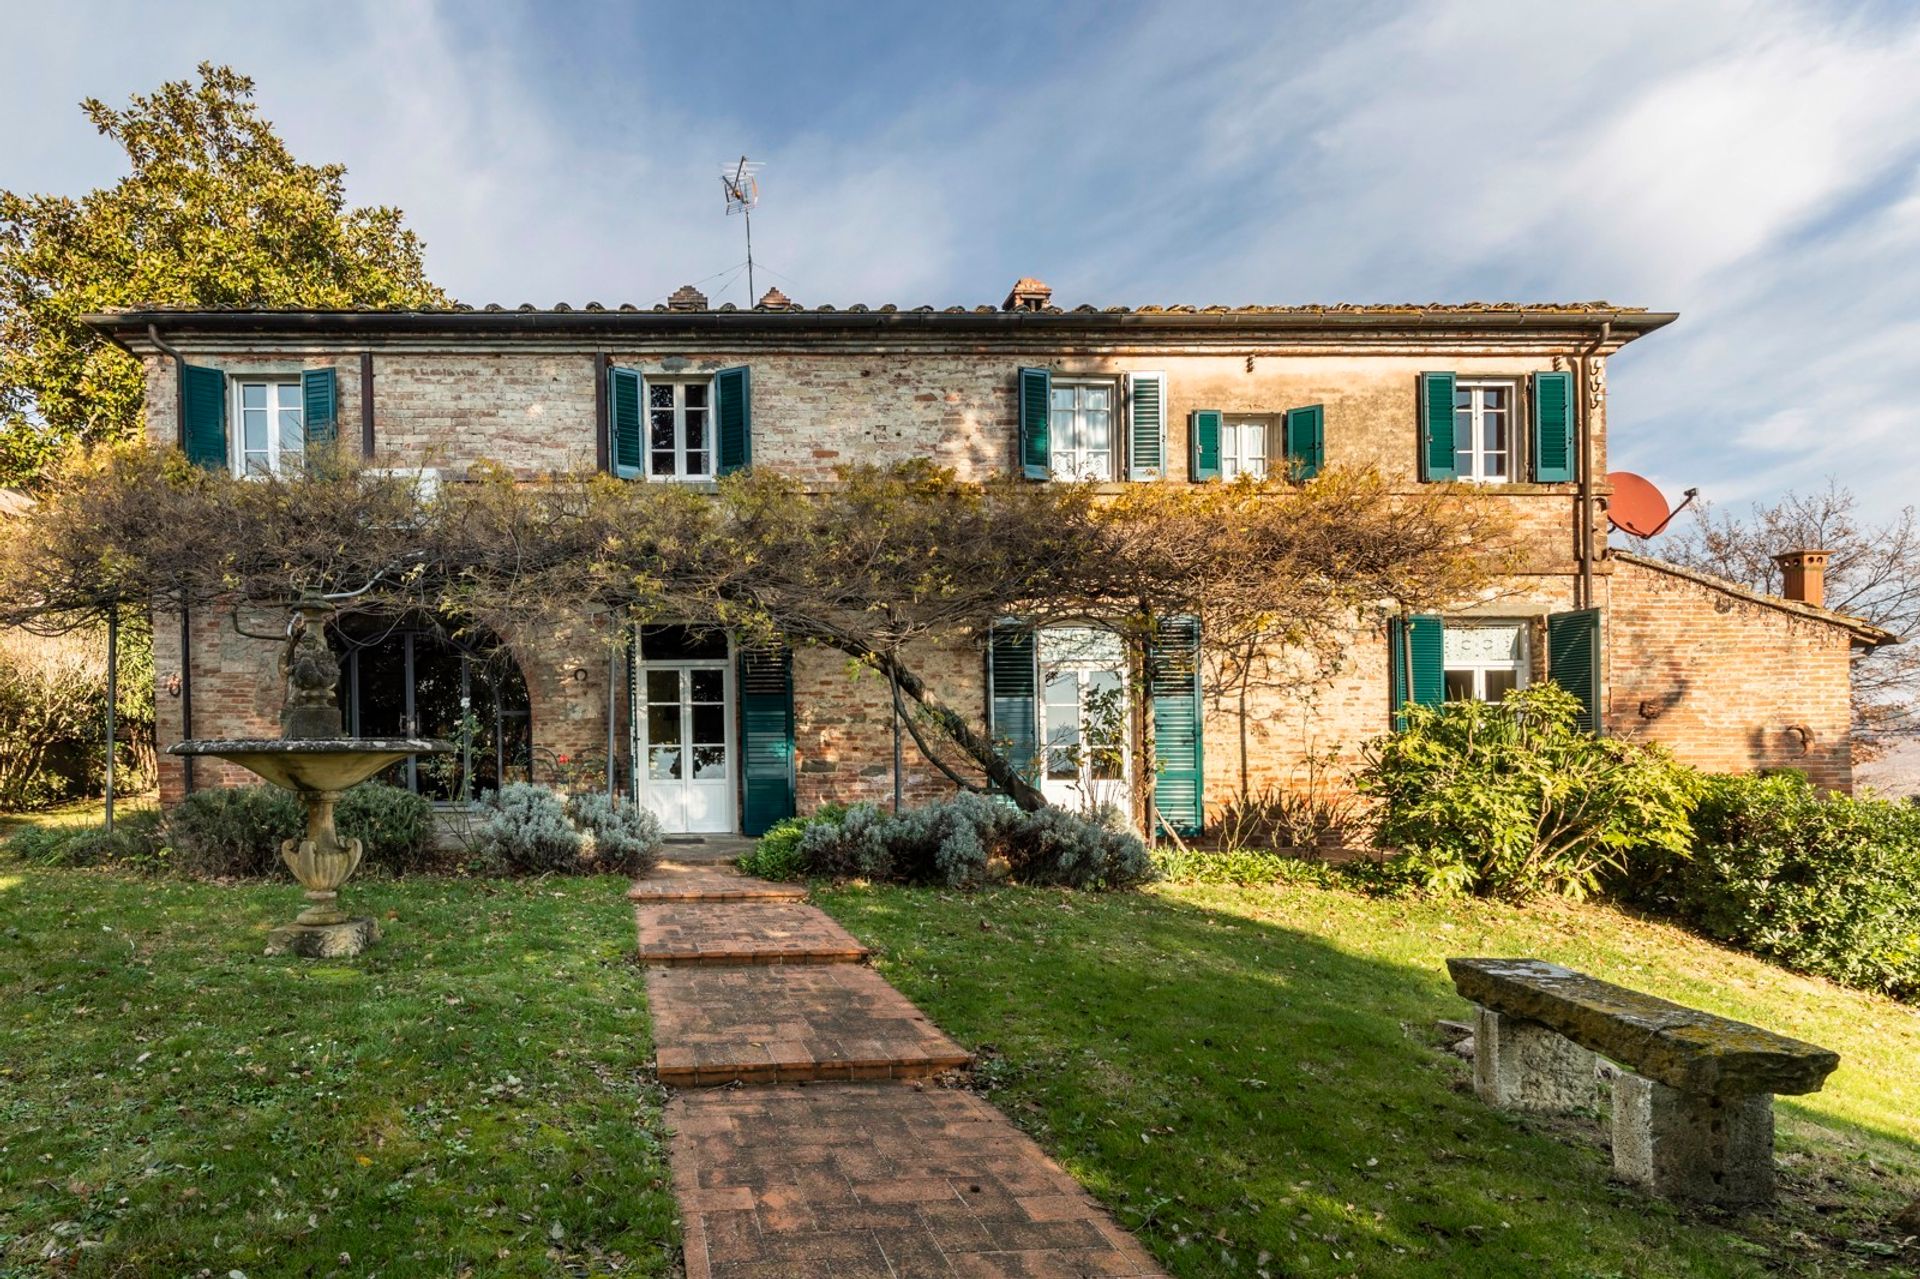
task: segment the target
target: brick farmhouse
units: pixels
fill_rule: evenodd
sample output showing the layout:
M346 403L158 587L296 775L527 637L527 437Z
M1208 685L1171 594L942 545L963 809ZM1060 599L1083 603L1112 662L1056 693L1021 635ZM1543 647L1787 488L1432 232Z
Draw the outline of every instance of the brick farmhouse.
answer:
M1595 729L1670 746L1681 758L1718 771L1793 766L1835 790L1851 787L1850 663L1891 636L1819 606L1819 554L1793 559L1788 598L1771 597L1607 546L1607 358L1675 317L1607 304L1059 309L1039 282L1023 279L999 308L803 308L772 291L755 308L714 307L689 287L658 307L319 312L142 310L91 316L90 323L146 362L149 435L208 466L265 472L296 462L309 436L357 444L374 466L408 468L446 486L488 461L524 477L593 467L641 482L702 484L747 464L827 484L839 463L927 458L971 478L1015 470L1038 482L1191 484L1280 468L1371 467L1395 485L1471 481L1509 506L1525 546L1517 571L1486 596L1432 617L1358 616L1342 668L1310 692L1218 696L1204 678L1139 691L1116 642L1087 630L992 639L918 661L943 696L1033 749L1049 793L1068 803L1124 787L1133 752L1101 738L1102 708L1151 695L1157 722L1192 725L1159 741L1161 809L1171 826L1192 832L1237 796L1295 783L1308 754L1351 764L1363 742L1391 729L1396 699L1488 698L1550 676L1580 695ZM357 627L348 618L337 630L349 731L456 737L460 756L402 766L394 778L447 802L515 778L599 778L651 805L675 830L754 832L784 812L893 795L895 735L886 687L824 650L754 658L721 636L650 626L626 661L593 636L501 636L502 646L466 649L430 623ZM240 635L224 616L155 619L159 739L274 734L280 697L272 645ZM907 741L897 781L910 802L951 788ZM163 754L162 793L246 779L206 760L193 773Z

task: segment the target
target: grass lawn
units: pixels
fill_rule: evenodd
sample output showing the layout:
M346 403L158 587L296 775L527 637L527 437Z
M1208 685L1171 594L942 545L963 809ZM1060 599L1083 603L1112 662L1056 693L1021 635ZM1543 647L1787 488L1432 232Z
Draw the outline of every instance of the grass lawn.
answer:
M677 1265L677 1243L643 993L621 881L355 880L347 902L380 920L386 939L359 960L320 962L262 956L265 931L298 909L295 885L223 886L24 866L0 858L0 1277L65 1273L113 1275L369 1275L670 1274Z
M1710 1276L1920 1272L1920 1249L1886 1222L1920 1191L1920 1010L1800 977L1667 928L1596 907L1413 904L1303 887L1162 886L1141 894L1086 895L1013 888L977 895L857 886L817 894L827 909L876 950L880 969L944 1028L982 1056L977 1082L1130 1225L1175 1275ZM1467 1013L1443 972L1446 955L1537 955L1838 1049L1844 1061L1821 1094L1777 1103L1781 1203L1745 1214L1679 1209L1612 1182L1602 1114L1548 1121L1494 1113L1472 1094L1468 1064L1439 1049L1434 1020Z

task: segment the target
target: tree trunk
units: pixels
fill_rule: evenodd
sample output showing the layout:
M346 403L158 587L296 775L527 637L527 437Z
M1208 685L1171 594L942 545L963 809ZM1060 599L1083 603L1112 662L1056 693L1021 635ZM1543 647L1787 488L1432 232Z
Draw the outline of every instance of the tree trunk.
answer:
M964 716L931 691L913 671L888 654L872 651L856 644L839 646L852 655L872 663L881 673L897 680L900 691L924 708L960 750L980 766L990 780L1024 811L1036 811L1048 805L1040 790L1020 775L989 741L976 732Z

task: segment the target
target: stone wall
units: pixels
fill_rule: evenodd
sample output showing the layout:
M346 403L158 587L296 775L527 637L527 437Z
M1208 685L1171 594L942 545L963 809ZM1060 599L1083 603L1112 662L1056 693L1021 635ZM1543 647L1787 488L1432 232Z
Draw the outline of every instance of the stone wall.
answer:
M1817 785L1844 791L1852 786L1849 692L1852 647L1848 633L1838 627L1639 564L1616 560L1611 580L1612 607L1603 641L1608 702L1607 731L1627 740L1664 742L1684 762L1715 772L1742 772L1779 766L1804 770Z

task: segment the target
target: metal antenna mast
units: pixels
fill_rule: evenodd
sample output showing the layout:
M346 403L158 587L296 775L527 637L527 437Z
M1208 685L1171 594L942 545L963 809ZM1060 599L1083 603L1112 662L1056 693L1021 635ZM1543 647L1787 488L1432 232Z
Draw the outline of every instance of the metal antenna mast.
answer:
M742 155L734 165L724 165L721 177L726 203L726 212L729 217L737 212L743 215L745 223L747 254L748 303L750 307L754 304L755 296L751 234L751 211L758 203L757 171L763 166Z

